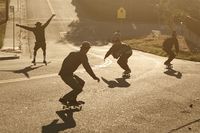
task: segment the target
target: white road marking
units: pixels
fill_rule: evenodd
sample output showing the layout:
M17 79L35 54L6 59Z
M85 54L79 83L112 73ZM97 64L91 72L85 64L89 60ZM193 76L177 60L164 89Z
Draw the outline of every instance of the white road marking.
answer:
M54 73L52 74L48 74L36 76L28 78L22 78L12 79L4 80L0 80L0 84L11 83L15 82L26 81L36 79L46 78L58 76L58 73ZM93 70L106 67L111 64L112 64L112 61L110 59L106 59L104 63L99 65L96 65L92 67ZM88 52L90 53L87 53L93 56L98 58L102 59L105 58L99 55L97 55L93 53ZM85 71L85 69L80 69L75 72L81 73L84 73ZM80 48L76 47L70 45L70 47L77 50L78 49Z

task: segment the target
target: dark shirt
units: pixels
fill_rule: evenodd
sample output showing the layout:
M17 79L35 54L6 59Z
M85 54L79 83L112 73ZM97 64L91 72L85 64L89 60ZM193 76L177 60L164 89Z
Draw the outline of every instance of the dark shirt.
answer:
M35 36L36 42L45 42L46 41L45 38L45 27L43 26L39 27L37 27L32 30L32 32L33 32Z
M19 26L25 29L33 32L35 36L36 42L45 42L45 29L48 23L47 24L45 23L44 25L40 26L36 27L38 26L34 27L29 27L21 25Z
M132 51L131 47L125 44L126 43L122 43L120 44L113 44L112 46L106 54L105 56L108 57L109 55L113 55L114 58L117 58L123 54L128 54L132 52Z
M179 53L179 46L177 38L171 37L166 39L165 39L163 43L163 49L169 51L170 49L171 51L174 45L177 53L178 51Z
M72 76L73 74L77 69L80 65L81 63L91 77L95 78L96 77L89 64L88 60L87 55L82 53L79 51L77 52L71 52L64 60L62 64L61 71L60 69L59 75L62 76Z

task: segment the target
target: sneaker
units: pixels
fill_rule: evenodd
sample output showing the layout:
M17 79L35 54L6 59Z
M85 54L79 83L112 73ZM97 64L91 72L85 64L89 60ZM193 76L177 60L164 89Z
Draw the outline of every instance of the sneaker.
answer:
M35 66L36 64L35 60L34 59L32 62Z
M47 63L44 59L43 63L46 65L47 65Z
M164 65L168 65L168 62L164 62Z
M124 71L123 74L130 74L131 72L129 69L128 71Z
M67 104L67 101L65 99L61 98L60 97L59 102L60 102L65 105Z
M70 101L68 101L69 103L69 105L72 105L77 106L81 104L78 102L79 101L74 100Z
M164 65L171 66L172 64L168 62L164 62Z

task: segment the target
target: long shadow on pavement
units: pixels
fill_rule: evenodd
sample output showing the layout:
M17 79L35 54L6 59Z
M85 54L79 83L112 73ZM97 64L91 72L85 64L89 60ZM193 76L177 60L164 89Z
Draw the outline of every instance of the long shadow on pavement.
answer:
M108 80L103 77L102 76L102 80L107 84L109 88L122 87L129 87L130 85L131 84L126 81L126 78L117 78L114 80Z
M166 69L168 70L164 72L166 75L173 76L177 78L177 79L181 79L182 77L182 73L171 68L170 69Z
M21 74L23 74L28 78L30 78L29 74L28 73L28 72L39 68L45 66L43 65L42 65L34 67L35 66L31 65L29 66L28 66L22 69L16 70L0 70L0 71L7 72L11 72L19 74L23 73Z
M56 111L56 114L65 122L63 123L56 123L60 120L56 119L54 120L49 124L42 127L42 133L57 133L61 131L65 131L64 130L76 127L76 123L73 117L73 113L75 112L79 112L76 110L59 110L61 111Z

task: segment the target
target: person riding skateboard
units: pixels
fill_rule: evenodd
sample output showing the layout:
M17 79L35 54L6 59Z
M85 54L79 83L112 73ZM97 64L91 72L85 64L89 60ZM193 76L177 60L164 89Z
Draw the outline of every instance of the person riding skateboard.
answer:
M36 64L36 57L37 51L40 47L43 51L43 58L44 56L43 64L44 62L47 66L46 57L46 44L45 33L45 29L49 24L52 19L55 15L54 13L46 22L47 23L42 24L41 22L36 22L35 27L30 27L22 25L16 24L16 26L20 27L26 30L31 31L34 33L36 41L35 43L34 50L34 57L32 63L35 64Z
M173 31L172 34L172 36L164 40L163 45L163 50L167 53L168 57L168 58L164 63L164 65L170 66L172 65L171 62L176 56L177 54L178 56L179 50L179 45L177 37L177 35L176 31ZM172 49L174 45L176 52L176 54L174 53Z
M78 94L80 94L81 93L85 83L86 82L76 75L74 73L81 63L87 72L93 79L98 81L99 82L100 80L94 73L88 61L87 52L89 51L91 43L87 41L83 41L85 42L82 42L82 47L81 45L80 51L72 52L65 58L62 64L59 74L62 80L69 86L73 89L72 91L65 95L61 98L59 100L62 104L66 105L68 103L74 104L78 104L77 99Z
M131 70L129 66L128 65L128 60L132 54L132 50L131 47L126 44L122 42L121 43L120 36L121 36L119 32L115 32L113 36L112 41L113 44L111 48L109 49L104 58L104 60L110 55L111 55L116 59L118 59L117 63L118 63L121 68L124 69L123 75L129 75L130 77Z

